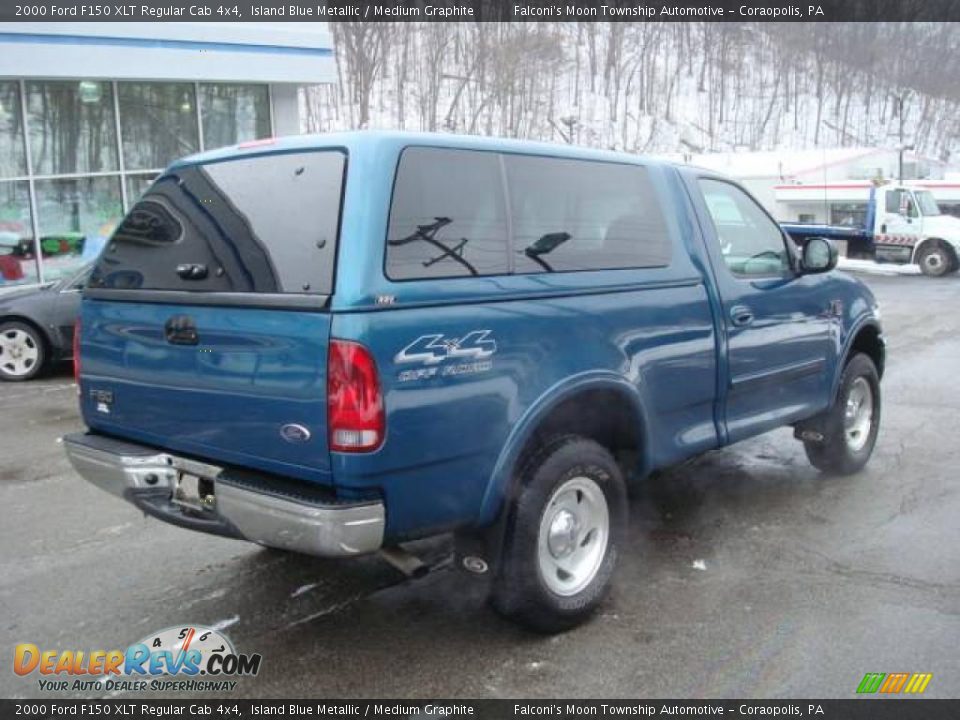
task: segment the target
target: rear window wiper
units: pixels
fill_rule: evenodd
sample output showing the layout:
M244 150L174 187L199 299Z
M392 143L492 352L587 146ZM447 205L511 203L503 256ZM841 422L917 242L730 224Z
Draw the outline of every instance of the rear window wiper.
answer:
M418 240L426 242L438 248L442 254L422 262L423 267L429 267L446 258L450 258L459 263L472 275L476 276L480 274L473 265L463 257L463 249L468 242L468 238L462 238L453 246L449 246L435 237L439 230L453 222L449 217L435 217L435 222L430 224L418 225L415 232L403 238L388 240L388 244L392 246L401 246Z

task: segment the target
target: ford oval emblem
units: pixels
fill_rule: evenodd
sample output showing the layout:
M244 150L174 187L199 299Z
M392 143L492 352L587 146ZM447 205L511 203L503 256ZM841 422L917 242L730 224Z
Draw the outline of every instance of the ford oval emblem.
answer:
M280 432L281 437L288 442L293 443L303 443L308 441L311 437L311 433L308 428L302 425L294 423L282 425Z

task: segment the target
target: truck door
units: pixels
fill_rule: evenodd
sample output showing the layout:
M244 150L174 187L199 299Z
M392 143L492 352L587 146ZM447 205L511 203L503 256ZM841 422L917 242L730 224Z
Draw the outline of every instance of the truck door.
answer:
M911 258L913 249L919 239L921 232L921 223L913 193L903 188L891 188L882 192L883 203L879 232L876 236L876 252L879 259L895 262L908 263Z
M695 202L700 212L704 238L720 298L726 342L725 418L728 440L732 442L815 414L828 406L836 353L831 340L832 307L826 296L823 276L797 274L793 267L792 247L777 223L741 187L721 179L701 177L696 180Z

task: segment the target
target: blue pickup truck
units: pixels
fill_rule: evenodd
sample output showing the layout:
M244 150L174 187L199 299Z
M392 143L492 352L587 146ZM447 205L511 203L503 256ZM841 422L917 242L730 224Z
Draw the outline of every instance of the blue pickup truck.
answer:
M118 226L85 289L75 355L81 409L88 431L64 437L65 449L79 474L161 521L316 556L349 556L381 550L396 561L404 541L453 531L457 567L490 579L493 607L534 629L553 633L580 623L602 601L625 543L627 485L696 454L790 425L815 466L829 473L858 471L872 454L879 424L884 343L876 301L864 284L836 271L833 244L815 237L799 249L746 191L723 176L628 155L553 145L447 135L359 132L269 141L192 156L169 167Z

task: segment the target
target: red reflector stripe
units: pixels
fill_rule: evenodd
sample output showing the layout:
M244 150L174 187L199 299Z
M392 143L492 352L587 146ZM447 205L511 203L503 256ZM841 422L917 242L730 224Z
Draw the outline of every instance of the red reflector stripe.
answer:
M81 369L80 350L81 320L77 318L74 328L72 343L73 365L74 379L79 392L80 373Z
M270 137L272 138L267 138L245 142L238 145L238 149L246 149L255 147L266 146L274 144L277 142L276 138Z

